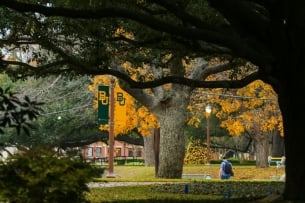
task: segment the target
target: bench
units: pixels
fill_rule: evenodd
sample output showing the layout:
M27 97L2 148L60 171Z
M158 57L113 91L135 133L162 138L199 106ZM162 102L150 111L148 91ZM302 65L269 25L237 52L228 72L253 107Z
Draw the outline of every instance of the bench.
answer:
M182 178L196 178L207 179L211 179L212 178L210 174L182 174Z
M285 167L285 156L281 157L274 157L268 156L268 163L270 167L272 164L275 164L277 168L278 169L284 167Z

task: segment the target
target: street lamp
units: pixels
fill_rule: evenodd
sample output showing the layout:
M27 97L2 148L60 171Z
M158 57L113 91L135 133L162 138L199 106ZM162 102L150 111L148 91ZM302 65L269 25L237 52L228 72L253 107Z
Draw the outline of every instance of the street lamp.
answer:
M207 161L206 165L210 165L210 116L212 109L212 107L209 103L205 108L207 123Z

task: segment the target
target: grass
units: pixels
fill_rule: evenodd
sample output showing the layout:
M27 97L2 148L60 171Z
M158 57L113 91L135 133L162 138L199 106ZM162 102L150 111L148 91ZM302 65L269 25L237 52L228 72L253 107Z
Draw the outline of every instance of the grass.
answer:
M206 200L203 202L208 202L208 201L212 202L219 201L223 199L223 197L218 195L210 196L206 195L180 194L175 194L159 192L155 189L158 186L150 185L150 186L146 185L144 186L122 187L109 188L97 189L92 189L88 197L91 203L108 202L202 202L202 200Z
M97 180L110 181L154 181L158 182L171 181L186 181L186 179L169 179L171 180L156 178L155 175L155 167L137 166L114 166L114 170L115 178L100 178ZM233 167L235 175L231 180L268 180L272 176L282 176L285 172L284 168L277 170L275 166L267 168L257 168L254 166L235 166ZM218 179L219 169L219 164L213 164L209 166L203 165L198 165L184 166L183 170L183 174L210 174L212 177L212 179ZM108 175L106 170L104 175Z
M161 179L155 177L155 171L154 167L138 166L114 166L114 172L116 176L115 178L108 178L106 177L98 178L97 181L113 182L128 182L132 181L143 182L155 182L150 185L125 186L117 187L91 188L87 198L93 203L104 202L182 202L224 202L224 196L222 195L187 194L183 192L183 188L184 183L192 183L202 181L202 179L194 178L184 179ZM235 175L231 181L236 182L242 182L248 180L253 180L257 181L266 180L271 180L270 177L277 175L281 175L285 172L283 168L277 171L275 167L265 168L260 169L253 166L234 166ZM219 164L207 166L206 165L184 166L183 171L184 174L210 174L212 177L212 182L220 181L218 177L219 168ZM160 191L158 189L162 183L177 183L177 187L180 187L180 193L176 193ZM250 199L242 199L239 197L234 197L225 200L225 202L233 202L237 203L242 202L250 202ZM104 174L107 175L107 170Z

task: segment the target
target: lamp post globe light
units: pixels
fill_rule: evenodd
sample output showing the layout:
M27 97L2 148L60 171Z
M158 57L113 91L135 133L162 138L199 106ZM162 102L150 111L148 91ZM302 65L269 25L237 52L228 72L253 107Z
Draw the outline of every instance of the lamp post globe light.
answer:
M212 111L212 107L209 103L205 108L206 113L209 114L208 116L209 116L211 112Z
M209 103L205 108L207 123L207 160L206 165L210 165L210 116L212 109L212 107Z

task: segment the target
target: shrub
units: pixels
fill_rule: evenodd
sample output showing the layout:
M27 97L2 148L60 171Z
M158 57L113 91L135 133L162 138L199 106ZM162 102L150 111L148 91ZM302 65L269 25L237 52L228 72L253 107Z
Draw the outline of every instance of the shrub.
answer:
M240 198L248 198L252 199L261 198L273 194L279 195L283 194L284 190L285 182L283 181L229 181L219 181L200 181L188 183L187 184L183 183L175 183L177 184L172 183L160 185L159 187L155 188L156 192L162 192L178 194L183 194L186 184L188 187L188 194L195 194L216 195L224 195L229 192L232 196Z
M186 154L184 160L184 164L201 164L206 163L207 159L207 151L206 147L204 147L202 142L203 141L199 140L192 139L189 143L186 150Z
M13 155L4 161L0 161L0 196L6 199L10 202L19 203L29 202L33 203L50 202L55 202L76 203L85 202L85 192L89 191L88 184L96 174L94 168L89 164L79 159L75 159L75 156L59 154L49 149L34 148L36 149L24 150L20 153Z

